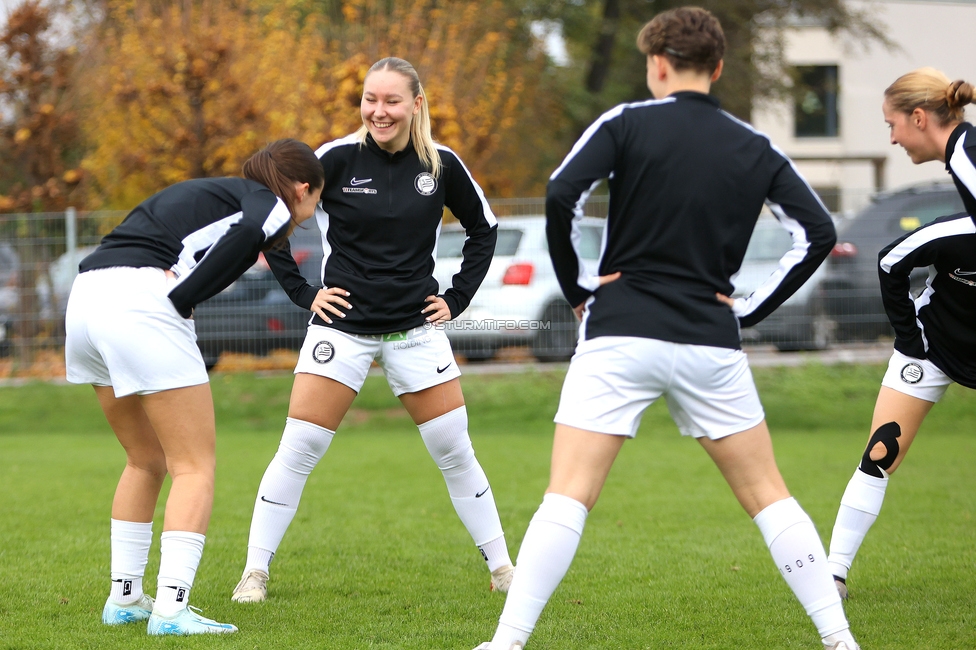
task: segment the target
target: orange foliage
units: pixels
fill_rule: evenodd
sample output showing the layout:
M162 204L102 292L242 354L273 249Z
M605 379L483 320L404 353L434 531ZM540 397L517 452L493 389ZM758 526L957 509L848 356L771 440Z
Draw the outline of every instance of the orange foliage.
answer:
M81 171L73 166L81 143L71 94L72 72L77 53L76 48L58 46L51 34L55 14L38 0L28 0L12 10L4 25L0 25L0 212L63 210L79 198L72 195L82 178Z
M313 146L350 133L360 126L359 103L364 75L374 61L393 54L413 62L428 95L435 138L458 152L489 194L502 195L541 190L547 169L524 169L539 157L532 136L547 119L538 108L545 98L539 82L544 65L501 2L347 0L341 3L341 20L327 21L314 12L315 0L293 0L289 3L222 0L156 4L145 0L108 0L106 22L94 39L83 83L88 107L85 130L92 147L83 163L90 196L89 207L127 208L168 184L193 177L237 174L244 159L267 142L280 137L298 137Z

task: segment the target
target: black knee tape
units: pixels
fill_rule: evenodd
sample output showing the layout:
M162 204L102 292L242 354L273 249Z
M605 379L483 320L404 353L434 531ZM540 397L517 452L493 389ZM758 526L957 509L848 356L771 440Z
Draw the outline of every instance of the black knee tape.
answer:
M885 474L881 471L889 469L897 457L900 449L897 439L901 434L900 426L894 421L880 426L873 434L862 457L859 469L866 474L879 478L884 478ZM870 455L871 451L879 441L883 444L887 452L884 457L876 461L871 459Z

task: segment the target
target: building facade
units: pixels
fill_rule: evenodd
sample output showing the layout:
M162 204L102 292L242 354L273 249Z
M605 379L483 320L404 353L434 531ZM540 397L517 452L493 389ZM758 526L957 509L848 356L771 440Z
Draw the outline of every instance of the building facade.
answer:
M851 0L853 7L869 12L885 30L894 47L889 49L880 44L854 42L849 35L832 36L819 25L798 25L786 36L786 58L796 68L802 89L793 102L758 105L753 112L753 124L796 161L800 169L833 210L848 213L863 207L874 191L949 179L943 167L936 162L914 166L901 147L891 145L881 109L884 90L900 75L925 65L937 68L950 77L976 84L976 1L876 0ZM976 106L970 106L967 117L972 121L976 115Z

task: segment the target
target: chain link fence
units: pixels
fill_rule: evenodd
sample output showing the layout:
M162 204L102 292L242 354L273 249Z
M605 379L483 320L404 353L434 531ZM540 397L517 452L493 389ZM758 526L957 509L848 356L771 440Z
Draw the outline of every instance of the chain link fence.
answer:
M872 341L892 335L881 305L877 276L877 253L884 245L933 218L963 209L952 186L935 185L881 196L853 218L838 217L839 242L827 262L801 290L759 326L743 331L744 342L771 345L782 350L822 349L845 341ZM555 361L569 359L576 341L578 322L562 297L549 261L544 232L544 198L490 200L499 221L498 247L488 276L466 312L445 327L457 354L470 362L490 359ZM126 212L69 212L0 215L0 378L20 376L63 377L64 314L67 297L80 260L125 216ZM278 286L262 259L242 279L196 309L194 318L200 347L208 365L228 369L292 368L310 315L292 304ZM781 255L792 245L788 234L768 215L761 217L740 273L734 280L737 294L748 294L777 269ZM584 265L596 272L608 203L607 196L596 196L586 203L580 246ZM440 236L435 274L443 290L460 267L464 232L449 215ZM315 225L298 230L292 240L293 253L305 277L317 284L322 257L321 236Z

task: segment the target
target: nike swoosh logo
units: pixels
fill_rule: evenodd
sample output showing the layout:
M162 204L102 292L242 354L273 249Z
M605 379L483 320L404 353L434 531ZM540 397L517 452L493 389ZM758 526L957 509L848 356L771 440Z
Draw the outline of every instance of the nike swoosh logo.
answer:
M475 498L479 498L483 496L490 488L490 486L488 487L486 487L482 492L478 493L476 493Z
M354 176L350 181L350 185L356 186L364 184L372 181L373 179L372 178L364 179L356 179Z
M450 363L448 364L442 368L437 368L436 371L439 375L440 374L447 370L452 364Z
M976 271L963 271L958 268L954 271L954 274L962 276L967 276L976 275Z
M976 287L976 281L970 280L960 277L953 273L950 273L949 276L952 279L958 282L965 284L969 286Z
M273 504L276 505L283 506L287 507L287 504L277 502L269 500L265 497L261 495L261 500L267 503Z

